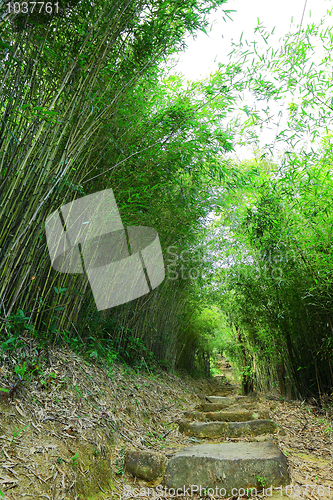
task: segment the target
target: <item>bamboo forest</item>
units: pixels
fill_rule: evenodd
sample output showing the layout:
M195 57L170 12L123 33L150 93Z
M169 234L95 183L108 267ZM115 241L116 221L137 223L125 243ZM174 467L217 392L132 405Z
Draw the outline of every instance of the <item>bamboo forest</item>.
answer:
M333 135L331 128L333 105L333 34L331 10L318 22L295 22L277 43L274 32L258 20L252 39L241 36L207 77L190 80L174 69L175 58L186 49L187 37L208 34L213 16L229 25L238 1L212 0L70 0L31 2L0 0L0 435L0 498L14 499L174 498L184 484L183 498L269 498L272 486L277 498L331 498L333 445ZM66 228L66 209L100 203L109 196L96 225L97 237L111 224L107 211L114 205L114 226L141 271L145 286L126 295L123 283L113 282L112 305L98 306L97 280L112 281L103 269L95 280L79 237L71 245L77 259L71 270L50 248L50 219ZM200 446L236 446L237 468L222 448L210 457L218 469L201 454ZM292 446L305 446L313 437L306 456L321 449L315 461L303 463ZM134 227L145 228L148 248L133 250ZM194 449L201 461L192 463L194 455L178 454L180 444ZM257 454L270 458L276 465L258 465ZM121 265L109 250L106 254L117 273ZM253 467L242 462L247 454L253 455ZM127 289L134 280L134 271L128 271ZM261 435L273 436L270 441L259 441Z

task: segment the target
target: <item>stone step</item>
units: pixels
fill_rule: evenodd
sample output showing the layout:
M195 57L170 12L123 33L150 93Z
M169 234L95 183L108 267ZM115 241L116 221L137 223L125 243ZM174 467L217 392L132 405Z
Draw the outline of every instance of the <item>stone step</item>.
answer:
M187 420L183 420L179 422L179 431L188 436L192 436L200 438L220 438L218 437L227 438L225 437L233 438L249 436L256 436L266 434L273 434L277 432L277 427L275 423L269 420L252 420L244 422L191 422Z
M235 398L224 398L224 401L220 403L215 403L203 402L195 407L195 410L205 412L212 412L229 409L235 409L235 408L244 410L248 411L252 411L255 407L255 402L252 400L238 400Z
M188 411L184 412L184 417L191 421L195 421L195 420L203 422L208 421L237 422L243 422L252 420L265 419L269 419L269 411L259 411L237 410L226 410L228 411L208 412Z
M239 389L237 387L233 386L222 386L222 387L215 389L217 390L212 391L212 396L217 396L224 397L229 395L233 393L237 393Z
M276 445L272 442L262 443L251 443L240 442L236 443L224 443L195 445L184 449L174 455L169 461L164 479L164 483L168 489L189 488L188 495L192 497L196 493L202 496L214 495L224 497L231 495L238 495L243 496L249 493L250 498L255 497L256 493L254 490L247 492L247 488L256 488L258 492L262 490L260 478L265 478L265 492L268 487L268 496L272 496L270 488L288 485L290 481L286 459Z
M211 396L207 396L206 398L210 403L221 404L225 403L228 404L233 404L231 403L235 401L238 402L246 402L251 401L251 397L238 395L226 397L227 396L221 396L213 395Z
M224 385L228 384L229 386L227 378L225 375L218 375L213 378L213 381L219 384L220 385Z

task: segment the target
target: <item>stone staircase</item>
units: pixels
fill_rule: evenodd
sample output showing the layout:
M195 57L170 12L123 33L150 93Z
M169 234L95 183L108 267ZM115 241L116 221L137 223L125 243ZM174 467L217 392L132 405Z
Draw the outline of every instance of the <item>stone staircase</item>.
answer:
M277 425L270 420L268 412L256 408L257 403L254 398L235 395L227 396L210 396L206 397L207 402L198 405L195 410L183 413L185 418L179 422L179 430L189 436L218 440L218 442L201 444L188 447L175 454L169 461L164 478L165 485L169 488L191 487L191 485L198 485L229 495L253 489L252 493L269 487L268 493L275 488L281 487L281 494L284 486L288 485L290 481L286 459L272 439L265 442L258 442L250 441L253 437L267 439L267 435L274 435L277 431ZM225 440L234 438L247 438L247 441L230 442Z
M253 497L260 491L270 497L274 497L273 490L278 487L278 498L284 498L285 486L290 484L287 461L273 439L278 430L276 424L270 420L268 412L259 409L259 403L256 397L246 397L235 394L237 388L229 385L220 388L214 395L201 398L205 400L192 411L184 411L184 418L178 422L180 432L195 439L206 439L202 444L192 445L178 451L168 461L157 453L133 451L127 453L126 463L128 471L140 477L140 470L150 470L148 463L158 462L160 482L171 491L179 489L184 490L190 496L197 494L205 496L214 494L221 497L249 495ZM138 469L139 461L142 467Z
M255 410L231 408L240 402L244 405L251 405L251 399L242 396L226 397L217 397L211 396L206 399L210 402L198 406L196 410L206 410L208 405L213 405L213 409L209 406L210 411L202 411L184 412L186 419L179 422L179 430L186 435L201 438L235 438L268 434L274 434L277 430L276 424L269 420L268 412L256 411Z

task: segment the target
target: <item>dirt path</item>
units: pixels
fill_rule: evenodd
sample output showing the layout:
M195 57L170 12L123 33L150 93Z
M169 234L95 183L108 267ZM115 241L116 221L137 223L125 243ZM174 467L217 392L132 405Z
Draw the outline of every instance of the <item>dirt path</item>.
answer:
M214 399L201 392L201 403L184 412L183 416L178 424L182 434L188 435L187 447L191 444L193 451L202 444L235 443L263 442L268 441L275 443L287 458L290 478L289 485L273 490L273 498L314 499L325 499L333 498L333 452L332 445L333 429L331 424L329 411L319 415L313 406L298 401L286 402L274 395L258 396L250 406L258 412L263 414L268 413L270 419L276 423L276 432L272 433L260 434L256 436L208 436L204 437L203 428L205 433L211 417L205 410L211 410ZM235 397L239 389L231 384L235 381L232 369L225 359L220 358L220 365L221 374L215 377L205 389L212 395L230 396ZM163 451L168 459L172 460L182 448L177 431L173 433L168 446ZM225 414L240 406L238 402L226 408L223 416L225 420ZM136 478L135 484L143 487L148 484L154 485ZM254 498L271 498L271 494L258 493ZM216 417L224 411L215 407L214 426L216 422ZM171 441L177 436L178 440L177 444ZM244 497L232 496L233 500ZM129 474L126 480L131 481ZM244 411L244 406L239 409ZM222 390L221 384L225 385Z
M257 396L247 397L240 395L240 388L233 384L232 369L225 360L220 358L221 373L210 381L205 394L201 394L201 403L183 413L181 419L177 421L180 433L188 437L187 446L168 446L161 455L155 452L128 450L126 454L126 470L134 475L136 488L128 484L129 498L135 498L139 485L143 493L146 487L165 487L164 496L168 496L169 492L183 489L191 497L199 497L190 485L206 484L212 498L215 490L217 497L230 498L242 498L244 492L250 489L252 497L261 498L268 496L287 498L284 489L290 482L287 462L276 443L276 435L285 432L269 419L269 414L262 399ZM169 460L165 462L165 471L163 467L163 454ZM222 471L222 476L218 473L212 470ZM200 495L206 494L204 489Z
M205 396L230 395L232 388L232 370L228 367L222 367L229 381L222 392L217 376L212 380L195 380L184 373L172 374L161 370L153 373L146 369L136 370L114 363L112 367L90 363L69 350L50 350L48 363L42 366L46 384L42 384L39 379L23 385L8 401L0 400L0 488L6 500L35 500L42 497L51 500L74 500L125 499L127 486L147 486L147 482L128 473L124 466L125 449L162 453L169 461L180 449L193 445L218 442L216 438L198 438L179 431L179 424L184 418L185 412L194 411L198 405L208 403ZM328 411L318 414L315 407L305 403L281 401L277 396L266 397L259 396L256 401L256 411L269 411L269 417L279 425L274 439L288 459L293 488L302 485L301 494L291 498L327 499L329 486L333 492L333 456L332 451L333 425ZM4 363L0 369L0 387L8 387L13 375ZM249 441L248 437L226 438L227 442Z

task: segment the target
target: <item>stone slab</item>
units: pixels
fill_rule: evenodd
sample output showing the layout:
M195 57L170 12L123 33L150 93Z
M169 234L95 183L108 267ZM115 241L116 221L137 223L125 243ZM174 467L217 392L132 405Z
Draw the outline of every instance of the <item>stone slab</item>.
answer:
M246 396L234 395L236 396L229 396L231 397L225 396L207 396L207 400L211 403L224 404L222 403L232 404L236 402L249 402L250 398Z
M275 487L284 486L290 483L286 459L276 445L271 442L263 443L240 442L236 443L225 443L196 445L183 449L171 458L168 464L163 483L169 488L198 488L190 493L200 493L199 488L211 488L220 490L224 488L228 495L234 494L231 489L238 489L256 488L260 491L260 482L257 477L266 478L266 487Z
M231 410L226 411L210 412L206 412L188 411L184 412L184 417L189 420L208 421L241 422L260 419L269 419L269 411L263 411Z
M218 437L227 438L225 437L233 438L249 436L256 436L266 434L272 434L277 432L277 427L275 423L269 420L252 420L244 422L191 422L187 420L179 421L179 431L188 436L192 436L200 438L220 438Z
M231 398L226 398L229 400L222 403L202 403L196 406L195 409L199 411L208 412L213 412L223 410L225 410L229 408L239 407L241 403L242 410L243 409L249 410L254 406L254 402L251 401L239 402L236 401Z
M217 389L212 392L212 396L222 397L226 397L234 393L238 394L238 388L234 387L222 387Z

